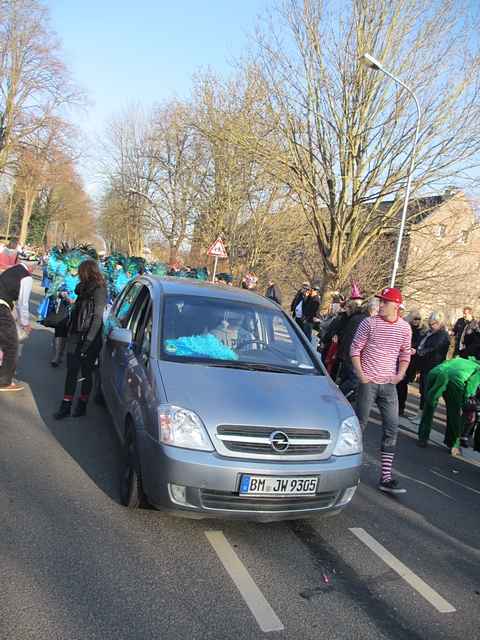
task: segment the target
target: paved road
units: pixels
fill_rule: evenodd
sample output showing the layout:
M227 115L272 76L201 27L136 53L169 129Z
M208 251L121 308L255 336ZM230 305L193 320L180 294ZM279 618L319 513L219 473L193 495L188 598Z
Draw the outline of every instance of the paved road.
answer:
M339 517L274 524L260 524L178 519L152 510L132 512L119 505L117 485L120 451L107 413L95 406L86 418L55 422L50 417L61 397L64 369L52 370L49 365L51 333L38 327L24 349L18 376L30 385L24 392L0 398L0 530L0 639L5 640L99 640L236 638L386 640L473 639L479 637L480 572L480 467L450 457L441 446L420 450L407 432L400 436L397 468L409 493L397 499L377 491L379 430L374 417L367 433L365 462L360 489L349 508ZM245 569L270 606L254 616L219 558L223 550L236 553L241 571ZM257 605L260 601L250 584L250 593Z

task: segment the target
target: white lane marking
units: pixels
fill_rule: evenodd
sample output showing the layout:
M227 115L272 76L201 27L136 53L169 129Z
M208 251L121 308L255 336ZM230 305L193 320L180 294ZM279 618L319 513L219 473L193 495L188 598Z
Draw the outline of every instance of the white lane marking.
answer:
M426 600L440 613L451 613L457 611L454 607L414 573L362 528L350 528L350 531L393 570L402 578Z
M227 572L230 576L256 620L262 632L280 631L284 630L284 626L252 578L234 550L224 535L222 531L205 531L206 536L212 546Z
M430 470L432 474L445 479L453 483L473 492L480 495L480 491L477 490L471 487L442 474L433 470Z
M454 498L437 488L425 482L424 482L402 473L397 470L395 470L395 474L399 476L410 480L426 487L438 493L443 496L453 500Z
M400 477L405 478L411 481L426 487L439 494L452 500L454 500L454 498L437 488L425 482L419 480L401 472L395 469L394 474ZM371 463L378 467L381 467L381 463L370 454L364 453L364 458L368 459Z

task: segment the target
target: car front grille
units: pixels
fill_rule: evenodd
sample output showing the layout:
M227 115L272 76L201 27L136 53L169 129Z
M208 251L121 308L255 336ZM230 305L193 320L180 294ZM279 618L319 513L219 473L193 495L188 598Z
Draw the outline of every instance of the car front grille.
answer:
M324 429L280 428L259 426L219 425L217 429L217 436L227 450L234 452L256 455L277 455L282 457L321 454L326 450L331 441L330 431ZM280 432L288 438L288 447L284 450L277 450L272 446L271 437L274 432Z
M338 492L328 492L318 493L313 496L308 496L296 497L292 496L284 497L269 497L241 496L237 493L222 492L202 489L200 493L203 507L207 509L239 511L275 512L312 510L326 508L334 505L338 496Z

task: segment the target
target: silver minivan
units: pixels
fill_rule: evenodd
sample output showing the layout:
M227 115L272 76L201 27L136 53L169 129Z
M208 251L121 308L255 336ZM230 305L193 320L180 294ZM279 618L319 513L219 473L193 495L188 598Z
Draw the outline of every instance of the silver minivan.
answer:
M257 294L232 287L206 284L187 279L140 276L128 285L116 301L105 325L105 340L100 359L100 385L125 451L120 489L122 503L132 508L147 504L195 517L224 517L268 521L337 512L351 500L358 485L362 456L362 435L357 418L349 404L326 373L318 355L297 326L277 304Z

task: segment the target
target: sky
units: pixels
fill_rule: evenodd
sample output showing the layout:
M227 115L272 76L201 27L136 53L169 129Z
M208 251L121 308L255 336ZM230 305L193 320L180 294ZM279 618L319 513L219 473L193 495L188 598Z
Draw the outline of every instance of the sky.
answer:
M102 131L108 118L130 104L137 103L147 106L174 96L181 97L188 95L193 75L199 68L211 68L220 72L228 72L230 62L240 54L248 43L248 34L253 31L258 17L269 4L267 0L45 0L51 15L51 25L62 41L65 60L78 84L86 91L91 104L86 113L74 113L75 122L94 140Z

